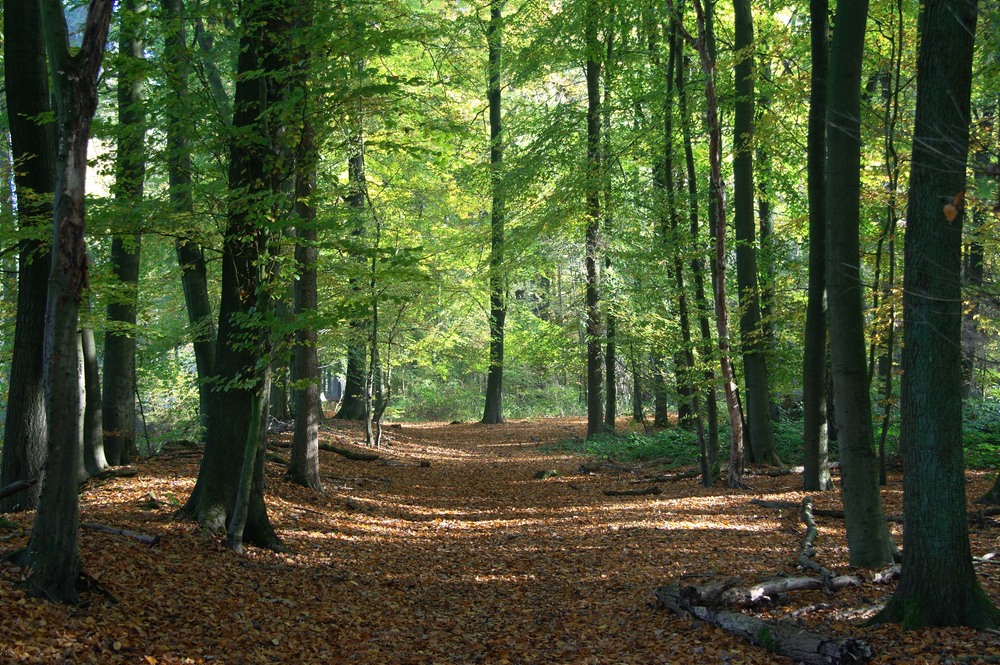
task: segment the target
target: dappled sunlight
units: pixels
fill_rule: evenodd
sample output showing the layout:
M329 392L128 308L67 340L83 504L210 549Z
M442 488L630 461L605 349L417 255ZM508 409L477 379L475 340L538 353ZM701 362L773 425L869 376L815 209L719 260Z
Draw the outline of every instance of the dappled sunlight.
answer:
M140 662L147 654L163 664L227 662L236 654L258 654L268 662L409 663L399 645L427 654L426 662L465 664L472 653L504 654L509 663L585 662L574 657L585 645L605 663L655 663L663 652L683 653L693 641L708 640L725 650L739 650L742 663L773 663L769 655L712 631L703 633L651 607L653 587L684 577L741 575L746 581L779 574L802 574L794 564L803 537L798 508L773 509L751 504L753 498L800 504L800 477L751 477L752 490L701 487L698 478L658 484L660 495L608 496L605 491L650 487L640 473L579 473L582 457L543 451L544 446L568 437L566 422L485 425L403 425L375 462L357 462L326 451L321 453L324 494L288 483L282 465L270 461L266 468L268 516L289 552L273 552L250 547L242 557L229 552L219 535L206 535L193 521L174 517L194 486L199 459L166 456L137 463L135 476L88 481L81 496L81 518L160 537L153 548L124 536L83 530L80 553L86 571L120 599L114 606L96 594L80 615L24 596L13 584L24 572L7 566L0 596L0 623L9 644L32 643L35 652L18 652L30 662L59 662L65 644L101 655L97 662ZM839 572L849 570L843 520L820 520L819 562ZM8 550L26 544L33 515L9 515L12 526L0 532L0 546ZM844 590L831 600L818 591L801 602L862 605L863 591ZM343 425L322 435L336 445L351 445L358 432ZM973 533L973 551L983 554L998 545L987 530ZM838 492L812 495L817 506L839 507ZM898 479L884 492L890 512L898 509ZM970 475L970 494L991 479ZM539 469L556 469L558 476L536 480ZM986 578L993 594L997 580Z

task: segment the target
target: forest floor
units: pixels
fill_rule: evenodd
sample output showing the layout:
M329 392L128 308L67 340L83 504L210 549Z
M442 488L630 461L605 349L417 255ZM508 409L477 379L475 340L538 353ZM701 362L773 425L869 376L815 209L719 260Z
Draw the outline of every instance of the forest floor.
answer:
M750 503L752 499L801 501L801 476L747 476L751 489L701 488L698 478L661 483L662 495L613 497L604 491L648 487L638 474L612 469L585 475L578 468L587 459L557 451L552 444L585 434L583 419L549 419L485 426L474 424L406 424L388 429L380 461L362 462L321 451L324 495L287 483L280 463L267 463L269 518L291 552L279 553L252 548L240 557L174 513L192 489L200 460L195 452L170 453L138 462L136 476L89 481L81 494L81 519L160 537L153 547L123 536L86 529L80 530L82 567L118 600L90 591L79 608L26 599L16 585L24 570L0 565L0 663L484 663L791 663L708 625L676 617L658 606L651 590L686 575L740 575L748 582L782 573L802 575L795 565L804 531L797 509L775 510ZM998 662L1000 636L963 629L903 631L897 626L870 628L861 625L895 585L866 584L834 593L798 592L756 614L775 618L812 605L799 619L815 630L867 640L875 650L875 663ZM849 572L843 520L819 518L818 563L839 573ZM33 513L6 515L0 523L0 553L26 545ZM989 521L971 530L974 555L1000 551L1000 526ZM345 424L325 421L322 441L344 447L357 443L361 432ZM995 602L1000 602L1000 564L978 565L981 581ZM883 494L887 513L901 513L901 480L894 474ZM973 500L989 487L986 474L970 473L968 493ZM840 508L838 492L815 494L815 508ZM534 479L536 471L557 470L557 477Z

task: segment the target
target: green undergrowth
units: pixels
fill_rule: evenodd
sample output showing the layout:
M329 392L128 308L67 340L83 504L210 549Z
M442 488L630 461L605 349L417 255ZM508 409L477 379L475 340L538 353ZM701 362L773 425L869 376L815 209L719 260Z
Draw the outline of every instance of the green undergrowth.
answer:
M699 452L695 431L674 426L648 433L633 431L601 434L586 440L576 437L551 445L550 449L621 461L639 461L664 458L670 460L672 466L693 466L698 464ZM970 401L966 406L964 416L964 441L966 465L971 469L1000 470L1000 401ZM772 423L777 453L783 463L790 466L802 465L802 420L784 418ZM890 428L887 439L887 453L891 460L898 452L898 422ZM728 456L729 430L724 428L719 436L720 458L724 461ZM834 461L838 459L837 441L829 441L829 458ZM877 422L872 430L877 442L879 431Z

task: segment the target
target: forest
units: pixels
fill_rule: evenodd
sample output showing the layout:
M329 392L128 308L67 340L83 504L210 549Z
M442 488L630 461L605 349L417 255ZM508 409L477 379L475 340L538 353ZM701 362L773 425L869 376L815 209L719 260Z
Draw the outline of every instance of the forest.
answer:
M0 656L2 662L370 662L375 663L1000 662L1000 393L996 232L1000 207L1000 6L989 0L732 0L384 0L4 0L0 152Z

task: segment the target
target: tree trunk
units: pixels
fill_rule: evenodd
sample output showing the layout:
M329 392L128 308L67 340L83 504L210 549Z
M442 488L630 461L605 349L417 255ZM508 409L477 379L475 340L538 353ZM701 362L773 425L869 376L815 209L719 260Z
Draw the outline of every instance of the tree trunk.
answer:
M731 361L728 305L726 300L725 259L726 210L724 183L722 177L721 133L714 77L715 61L710 52L709 27L710 21L700 0L695 0L699 32L696 42L705 78L709 136L710 188L714 194L717 219L714 230L715 252L713 267L713 279L719 359L731 429L730 454L727 484L731 487L741 486L744 467L744 438L742 410L738 401L737 390Z
M774 444L769 407L770 395L760 318L760 301L758 284L756 242L756 223L754 211L753 138L754 113L753 40L752 12L749 0L734 0L735 26L735 49L738 59L735 66L735 80L736 92L734 120L734 222L736 234L737 281L740 310L739 322L744 370L746 414L752 461L759 464L775 464Z
M831 48L827 118L827 203L826 269L829 309L829 328L836 424L838 432L847 534L851 566L879 567L893 562L894 546L884 518L876 469L864 333L859 242L860 216L860 108L861 71L868 0L838 0L835 31Z
M76 584L79 572L78 531L78 476L80 432L78 413L80 403L79 376L77 360L78 323L83 291L89 284L85 241L84 191L90 128L97 104L97 80L104 52L112 8L112 0L93 0L89 6L81 48L71 57L64 10L60 0L43 0L40 7L57 112L59 137L53 225L52 256L44 340L45 378L48 447L41 492L28 549L32 573L28 580L29 593L55 601L77 603Z
M961 349L959 344L962 322L961 271L962 226L969 136L971 77L978 4L976 0L923 0L918 33L921 38L917 64L917 99L904 257L904 339L900 440L904 469L904 545L900 582L893 597L875 620L901 622L908 629L936 626L966 625L981 629L997 629L1000 613L979 585L973 565L968 533L962 432Z
M844 665L868 662L873 656L872 647L863 641L853 638L841 638L824 635L805 630L789 622L769 622L750 615L698 605L685 596L677 583L654 589L654 594L663 606L680 616L692 615L723 630L776 653L791 658L794 662L812 665Z
M586 312L587 386L588 438L605 431L604 417L601 335L599 259L601 207L600 196L603 179L603 158L601 152L601 94L600 90L601 64L597 58L600 51L598 32L599 11L595 0L588 0L585 21L587 108L587 151L585 211L586 222L585 241L586 284L585 293Z
M488 78L487 95L489 103L490 138L490 175L492 203L491 219L490 286L490 336L489 363L484 414L481 422L485 424L503 423L502 395L503 391L504 337L507 287L504 271L505 196L502 169L503 146L501 96L503 0L490 0L490 19L487 31L488 53Z
M804 339L802 384L803 388L804 466L803 488L808 491L824 491L832 488L828 458L826 396L827 342L825 260L826 215L825 186L827 77L828 69L828 0L810 0L811 71L807 147L807 188L809 215L808 293Z
M367 344L369 323L366 313L360 313L364 308L358 305L356 314L350 323L347 344L347 359L346 378L343 399L335 418L360 421L366 418L365 386L367 373L366 368ZM347 200L354 222L352 237L360 244L364 229L367 206L363 114L359 111L355 120L356 125L348 165L348 176L350 191ZM350 276L351 290L354 297L363 300L358 280L366 268L366 263L359 252L357 263L359 267L358 274ZM363 70L363 61L356 64L359 71Z
M54 123L38 123L35 119L51 112L44 42L39 3L20 0L4 0L4 65L7 107L13 161L17 166L14 175L18 204L18 229L26 234L18 246L18 291L13 349L0 472L0 486L40 477L45 460L46 440L45 399L43 381L43 343L50 258L47 243L37 239L34 229L50 226L52 218L52 194L56 176L56 135ZM36 485L31 491L0 499L0 513L35 508L41 485Z
M323 489L320 474L318 450L318 432L320 417L320 383L316 327L310 321L318 312L317 269L318 258L316 208L313 201L319 157L311 115L310 82L307 69L303 67L297 74L296 84L302 97L301 101L303 122L295 163L295 205L297 232L294 256L298 278L293 283L293 303L295 320L300 323L295 332L292 362L295 397L293 401L295 426L290 459L286 475L291 481L318 491ZM299 29L305 32L312 31L315 5L310 1L297 9ZM300 45L300 62L309 62L309 48Z
M109 466L105 455L102 422L102 413L103 409L101 387L101 379L98 364L96 341L93 330L88 322L80 330L80 361L84 378L83 385L84 405L82 427L81 467L79 471L79 477L81 482L89 476L100 472Z
M707 425L706 442L707 462L712 475L717 474L719 451L718 408L714 372L709 361L713 354L714 345L711 334L711 325L708 314L709 307L704 284L704 259L701 249L691 253L690 268L694 283L694 307L698 313L700 336L699 352L701 356ZM677 63L677 80L678 100L684 146L689 215L690 239L696 249L701 247L698 199L698 188L691 133L691 123L687 104L686 73L687 67L686 58L680 57Z
M183 0L164 0L165 15L163 64L167 67L167 82L176 100L165 109L167 121L167 159L169 195L172 213L182 219L192 216L194 209L191 187L191 152L185 110L188 93L189 59L185 38L185 20L183 16ZM207 426L211 391L209 380L214 371L216 334L207 282L207 267L203 249L195 239L181 237L175 241L175 250L180 268L189 326L196 362L199 392L200 420L203 426Z
M123 0L119 14L120 20L117 62L118 68L118 125L116 172L114 191L119 217L128 231L117 233L112 240L111 255L111 270L117 286L109 299L104 347L104 385L103 423L105 451L110 465L128 464L136 456L135 401L136 386L135 367L136 342L135 337L141 237L142 215L145 169L145 117L142 94L144 75L142 70L144 19L137 11L136 0Z
M288 20L289 12L273 7L267 12L257 3L244 6L233 123L236 132L230 147L228 218L224 236L221 297L215 371L220 383L215 388L209 414L205 451L196 484L184 510L198 519L205 530L225 533L238 506L242 469L231 461L243 458L250 430L255 425L247 418L266 379L269 345L237 344L242 338L265 339L268 335L262 313L267 308L269 267L263 265L271 238L272 218L278 214L273 194L283 192L283 180L288 174L287 160L279 148L286 136L274 107L285 97ZM239 542L277 549L281 546L267 516L263 492L263 451L261 446L252 474L252 486L247 502L246 523ZM248 76L247 72L260 72L259 76Z

